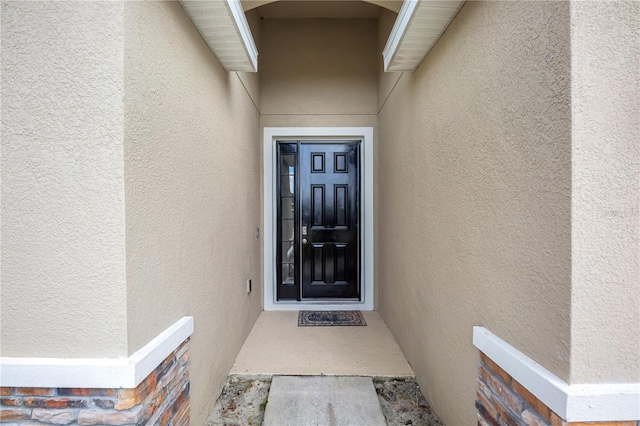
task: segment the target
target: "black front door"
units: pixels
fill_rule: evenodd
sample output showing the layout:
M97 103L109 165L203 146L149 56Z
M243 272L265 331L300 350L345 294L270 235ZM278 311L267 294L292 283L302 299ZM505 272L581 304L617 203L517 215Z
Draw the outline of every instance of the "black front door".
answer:
M278 237L278 300L333 299L360 299L359 275L360 271L360 141L333 143L312 141L306 142L279 142L278 147L279 180Z

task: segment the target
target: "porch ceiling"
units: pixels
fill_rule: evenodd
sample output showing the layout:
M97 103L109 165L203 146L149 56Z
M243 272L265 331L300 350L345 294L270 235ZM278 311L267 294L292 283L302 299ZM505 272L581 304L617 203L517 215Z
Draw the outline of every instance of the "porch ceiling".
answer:
M383 7L392 11L398 13L404 0L355 0L355 2L361 3L367 3L378 6ZM242 0L242 4L245 11L249 10L269 4L279 2L284 0ZM303 1L309 5L314 4L323 4L332 3L340 6L344 3L354 2L353 0L333 0L329 1L315 0L305 0ZM291 0L286 0L287 3L291 3Z
M270 19L289 19L312 18L341 18L370 19L377 19L380 13L380 7L371 3L359 0L355 1L348 0L338 1L324 1L292 0L274 2L261 6L256 9L261 18Z
M376 18L379 12L379 6L394 10L402 3L395 23L383 52L385 71L414 71L442 34L463 4L465 0L406 0L402 2L395 0L346 0L332 1L316 0L294 1L245 0L180 0L185 10L209 47L227 71L257 72L258 53L244 11L259 7L265 18Z

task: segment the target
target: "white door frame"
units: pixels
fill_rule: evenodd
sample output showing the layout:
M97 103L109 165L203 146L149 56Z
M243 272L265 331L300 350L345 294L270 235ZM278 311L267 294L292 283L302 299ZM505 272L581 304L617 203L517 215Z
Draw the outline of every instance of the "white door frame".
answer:
M264 310L374 310L374 279L373 184L373 127L265 127L263 143L264 178L264 217L263 230L264 252L264 275L263 280ZM275 244L277 208L276 201L276 140L315 140L317 139L330 141L353 140L361 140L361 215L360 222L362 231L360 244L362 249L361 275L361 301L356 302L352 301L339 302L333 301L276 301L276 259Z

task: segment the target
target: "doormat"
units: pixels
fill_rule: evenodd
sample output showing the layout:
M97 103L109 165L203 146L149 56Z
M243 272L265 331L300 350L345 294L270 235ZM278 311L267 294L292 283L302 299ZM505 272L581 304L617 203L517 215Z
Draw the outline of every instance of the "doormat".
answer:
M298 322L298 327L305 326L367 326L362 314L361 311L299 311Z

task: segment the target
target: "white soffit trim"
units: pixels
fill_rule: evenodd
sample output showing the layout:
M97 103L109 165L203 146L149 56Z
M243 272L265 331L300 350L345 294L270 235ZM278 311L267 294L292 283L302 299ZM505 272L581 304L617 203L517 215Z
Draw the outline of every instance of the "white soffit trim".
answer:
M139 350L127 358L113 359L95 359L27 358L0 357L0 386L7 387L48 387L71 388L134 388L185 340L193 333L194 327L193 317L183 317Z
M473 344L553 411L568 422L628 421L640 419L640 383L618 384L568 384L522 353L483 327L473 327Z
M428 0L405 0L400 10L383 51L384 67L385 72L398 71L412 71L416 69L443 33L464 3L464 0L446 0L442 1Z
M211 50L218 59L226 71L257 72L257 59L258 53L241 2L237 0L180 0L184 9L199 32Z

